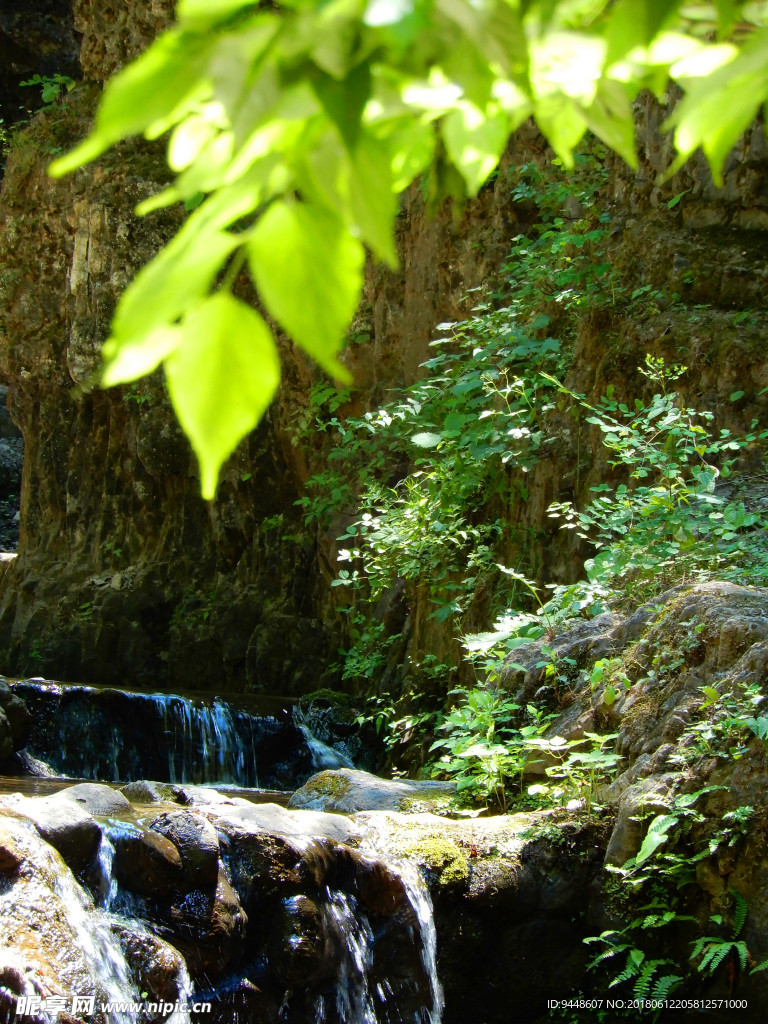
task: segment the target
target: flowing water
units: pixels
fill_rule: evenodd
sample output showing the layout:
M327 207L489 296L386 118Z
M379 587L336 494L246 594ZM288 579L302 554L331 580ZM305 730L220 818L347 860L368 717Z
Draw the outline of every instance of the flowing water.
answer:
M29 681L16 687L36 717L36 744L30 752L60 772L93 779L164 778L157 772L164 766L167 781L256 785L263 778L261 765L275 777L277 764L284 767L283 781L292 782L290 774L351 765L348 758L314 736L305 721L248 714L218 699L204 701L160 694L136 694L90 687L65 687L43 681ZM410 864L388 865L401 877L407 899L393 917L372 916L358 901L355 883L329 884L314 895L319 911L321 947L334 965L335 980L285 997L295 1001L279 1019L304 1024L441 1024L443 1001L436 965L436 938L429 895L419 872ZM103 835L89 884L93 902L69 871L58 869L55 888L93 977L94 992L101 1001L119 1005L105 1014L105 1024L142 1024L141 1000L118 935L151 949L154 939L151 903L120 887L113 873L115 843L125 829L137 830L134 822L111 820L101 825ZM234 994L251 984L248 976L233 974L205 993L220 1007L217 1022L251 1021L250 1011L237 1009ZM196 997L186 968L181 967L175 980L180 1007L164 1018L167 1024L204 1024L205 1016L190 1015L185 1005ZM401 952L394 974L386 974L393 941ZM309 836L291 838L297 849L307 849L318 842ZM37 784L55 789L61 783L44 779ZM270 953L264 953L262 966L268 970ZM365 856L379 857L374 849Z
M103 781L128 781L146 779L181 784L222 784L248 788L293 789L317 770L352 766L349 759L315 737L303 719L294 720L292 706L274 707L270 713L251 713L218 697L190 697L157 693L150 694L89 686L64 685L44 680L23 680L13 686L33 714L34 725L27 755L60 776Z

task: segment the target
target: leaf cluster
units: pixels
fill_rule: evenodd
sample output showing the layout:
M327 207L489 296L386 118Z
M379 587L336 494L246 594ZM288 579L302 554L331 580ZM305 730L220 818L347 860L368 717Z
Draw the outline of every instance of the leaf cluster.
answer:
M427 169L433 197L474 195L496 168L511 132L532 115L566 168L573 166L573 150L587 130L635 165L633 99L647 86L662 100L671 79L686 92L669 119L681 163L701 145L718 179L725 155L768 97L768 69L764 5L718 0L706 7L653 0L596 0L590 4L545 0L287 0L278 7L249 0L179 0L176 24L107 84L91 134L72 152L53 163L54 176L71 172L130 135L167 139L167 160L176 177L171 187L141 204L140 214L181 202L190 215L174 239L135 278L118 304L105 352L104 385L129 382L164 365L171 401L199 459L203 497L213 497L221 464L263 415L278 387L280 368L271 324L231 291L241 269L247 265L265 311L326 373L348 384L351 377L338 357L346 330L360 299L365 251L393 266L398 262L392 235L399 193ZM562 297L584 276L577 259L567 275L553 284ZM599 286L602 275L593 269L590 283ZM49 91L67 83L40 82Z

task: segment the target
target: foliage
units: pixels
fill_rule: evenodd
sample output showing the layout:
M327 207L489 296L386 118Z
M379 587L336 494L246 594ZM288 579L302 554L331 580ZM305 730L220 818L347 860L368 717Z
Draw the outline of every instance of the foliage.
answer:
M759 738L768 754L768 716L764 712L765 695L760 683L739 682L731 692L720 692L713 686L700 687L703 698L700 719L690 724L680 738L676 752L670 762L684 768L700 756L723 756L737 760L745 754L753 737Z
M460 687L450 692L461 697L461 702L450 709L439 730L447 733L446 737L435 741L430 750L447 750L435 765L431 774L451 777L456 781L458 791L480 802L491 801L507 812L506 780L517 780L521 789L524 770L532 758L528 741L543 734L552 716L542 715L535 706L529 705L523 718L518 714L522 709L507 694L487 688L468 689Z
M24 87L32 87L37 86L41 87L43 103L47 106L62 98L66 93L70 92L75 88L76 82L71 77L58 73L50 75L35 74L31 79L19 83Z
M701 797L721 787L709 786L689 794L677 794L672 800L668 812L654 815L638 854L619 868L611 868L621 879L625 902L632 902L631 892L651 897L623 928L607 930L583 941L603 947L588 965L593 970L611 965L619 957L619 966L609 982L609 988L629 982L633 984L633 998L663 1000L671 993L690 985L700 976L712 977L727 960L743 970L753 961L745 941L740 937L747 915L747 903L740 893L731 890L727 895L729 915L715 914L708 919L728 933L722 936L700 935L692 940L690 959L696 974L670 954L678 923L697 921L683 910L685 886L695 878L695 864L714 855L722 848L735 846L744 838L754 812L752 807L738 807L716 822L695 807ZM651 958L643 947L647 945L645 932L652 932L654 949L670 949L666 956ZM753 973L768 966L767 961L753 967ZM692 849L688 841L694 836L698 837Z
M191 213L176 237L138 274L119 302L105 354L104 385L130 381L164 365L171 399L200 459L203 496L212 498L221 464L267 408L277 386L279 367L272 331L263 318L230 293L238 272L247 263L267 313L331 376L350 381L338 353L361 292L365 246L391 266L397 261L392 237L398 193L431 166L428 182L435 202L445 195L475 194L495 169L510 133L532 114L560 159L570 168L574 148L587 129L634 165L633 98L646 86L663 99L668 81L678 82L686 94L668 120L681 162L702 145L717 178L728 151L768 95L764 5L718 0L710 8L652 1L486 0L289 0L277 8L246 0L178 0L177 23L107 85L92 134L51 168L58 175L74 170L129 135L168 136L168 159L176 183L139 206L141 213L179 202Z
M586 421L600 428L603 444L613 455L609 465L629 469L629 481L614 487L604 482L592 488L596 496L588 507L578 512L571 503L557 503L550 507L550 516L564 519L564 527L575 529L598 548L598 554L584 565L590 579L615 588L631 586L637 600L659 590L672 574L676 580L721 577L730 566L736 567L739 576L758 581L768 580L768 548L762 526L757 529L753 543L745 546L745 532L758 525L759 515L747 511L741 502L727 502L715 492L717 480L730 474L734 455L768 436L768 432L753 429L741 438L724 428L714 437L705 426L714 418L712 413L682 406L678 395L666 386L685 372L685 366L667 367L662 359L648 355L643 373L660 388L647 403L636 398L632 406L614 399L612 387L595 407L582 397L561 389L590 413Z

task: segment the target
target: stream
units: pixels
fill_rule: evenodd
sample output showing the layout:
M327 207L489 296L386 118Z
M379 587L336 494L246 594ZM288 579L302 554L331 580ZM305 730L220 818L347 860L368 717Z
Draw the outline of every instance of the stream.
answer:
M359 844L348 818L285 808L289 792L319 770L351 765L349 755L314 737L309 724L288 705L246 710L224 700L67 685L39 679L16 682L14 689L32 712L33 728L22 762L38 775L0 779L0 872L4 857L18 860L16 883L0 888L0 1021L56 1022L62 1010L85 1024L226 1024L441 1024L443 1000L436 964L436 938L429 892L417 868Z

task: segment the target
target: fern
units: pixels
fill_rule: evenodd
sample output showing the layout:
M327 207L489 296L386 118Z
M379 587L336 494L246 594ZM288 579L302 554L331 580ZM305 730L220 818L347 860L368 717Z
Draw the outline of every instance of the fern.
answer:
M744 925L747 916L748 908L747 902L741 894L731 889L729 894L734 898L735 904L733 930L732 934L734 939L738 937Z
M610 983L608 988L612 988L633 978L640 972L641 966L645 958L645 954L641 951L635 948L630 948L626 964L624 970L614 977Z
M662 966L671 964L671 961L664 959L656 959L644 963L641 971L634 985L633 992L633 998L638 1001L644 1001L651 998L651 989L652 981L654 976Z
M729 954L734 953L738 956L742 969L747 965L748 951L746 944L743 940L738 941L724 940L715 937L707 936L700 938L696 941L692 955L692 959L702 955L701 961L698 966L698 971L706 975L713 975Z
M683 979L678 975L671 974L660 977L654 987L652 997L654 1000L661 1001L666 1000L670 993L676 990Z

